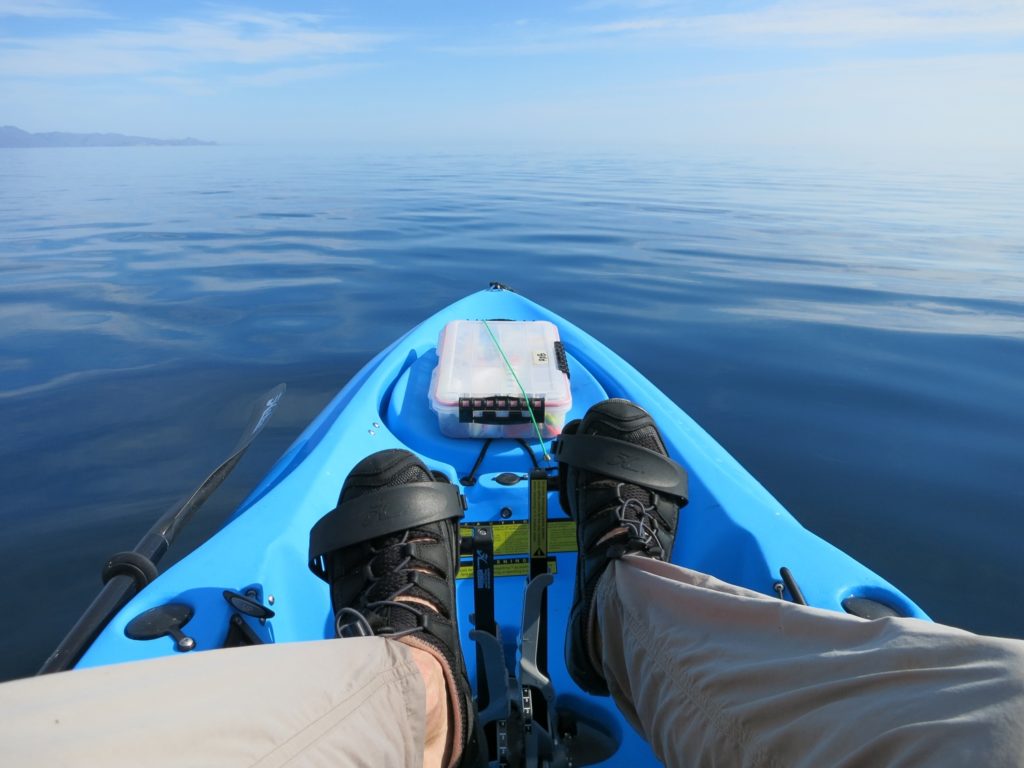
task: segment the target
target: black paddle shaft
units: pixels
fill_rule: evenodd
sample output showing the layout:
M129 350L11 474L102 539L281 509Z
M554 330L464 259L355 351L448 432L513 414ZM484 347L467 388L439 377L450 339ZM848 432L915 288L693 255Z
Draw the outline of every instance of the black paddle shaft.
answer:
M215 469L183 503L174 505L159 518L131 552L115 554L107 562L103 570L104 587L37 673L43 674L71 669L110 621L157 573L156 564L166 552L177 535L196 511L217 488L238 463L251 443L262 430L280 401L287 387L281 384L261 396L255 405L245 429L230 456Z

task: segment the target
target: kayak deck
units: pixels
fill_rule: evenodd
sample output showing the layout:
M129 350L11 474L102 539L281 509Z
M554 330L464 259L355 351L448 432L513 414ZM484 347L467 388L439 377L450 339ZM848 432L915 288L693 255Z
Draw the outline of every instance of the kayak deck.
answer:
M568 356L573 400L567 419L581 418L592 404L608 397L625 397L644 407L657 421L669 452L689 473L690 502L681 512L673 562L772 596L782 567L790 568L810 606L842 611L842 601L853 595L878 600L903 615L928 618L913 602L870 570L799 525L785 509L689 417L626 362L578 328L524 297L502 289L475 293L432 316L375 357L348 384L298 438L220 532L149 585L114 618L77 665L86 667L175 654L171 637L140 641L125 637L126 623L146 609L172 602L190 605L195 614L183 630L201 650L223 647L233 610L223 596L225 590L251 594L276 612L270 620L243 619L264 642L292 642L333 637L333 619L326 585L307 568L308 535L315 522L336 504L340 488L351 467L367 454L387 448L406 447L458 484L479 459L484 440L447 438L441 434L427 396L439 332L450 319L547 320L557 325ZM528 549L529 483L524 478L534 464L525 447L515 440L496 439L490 444L475 473L476 482L461 488L468 502L464 525L490 525L496 549L495 613L508 657L514 656L520 628ZM549 551L556 576L548 592L549 673L556 691L578 711L608 723L633 759L645 760L650 748L622 721L610 700L586 696L573 684L565 671L561 647L571 601L576 559L574 526L559 506L557 492L548 493ZM458 581L459 620L471 679L476 675L470 620L473 607L472 578ZM547 466L536 442L527 443L534 459Z

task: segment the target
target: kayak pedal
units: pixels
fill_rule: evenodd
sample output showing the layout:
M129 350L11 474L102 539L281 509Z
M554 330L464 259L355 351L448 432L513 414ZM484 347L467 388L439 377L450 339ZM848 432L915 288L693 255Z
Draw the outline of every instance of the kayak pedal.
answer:
M571 710L555 708L556 692L550 677L540 668L539 661L546 653L541 640L546 631L546 612L543 608L547 590L554 580L553 574L545 573L531 579L527 586L524 599L521 648L519 669L524 737L524 765L551 768L567 768L605 762L617 752L619 743L612 730Z
M555 580L549 569L552 558L549 554L547 525L549 477L544 469L536 469L529 474L530 512L530 570L523 601L518 660L507 658L494 612L494 543L489 525L473 527L472 535L463 540L463 554L472 554L474 587L473 629L468 636L476 643L478 723L488 755L488 765L494 768L531 767L566 768L604 762L618 750L618 741L609 729L593 723L574 711L556 709L556 691L548 672L547 590Z
M501 641L501 634L494 617L494 599L493 538L489 526L480 526L473 529L471 537L462 541L469 541L473 564L474 612L471 618L475 628L468 635L476 644L478 726L484 735L484 742L489 754L494 754L498 767L518 764L512 752L514 746L509 734L513 711L512 705L515 680L508 674Z
M555 578L549 573L543 573L530 579L526 589L523 608L521 649L519 669L519 680L521 688L526 765L569 765L568 757L560 747L555 715L555 693L553 685L542 666L546 668L546 591Z
M529 580L524 597L518 679L509 673L505 660L498 626L493 634L476 628L469 633L477 646L477 691L486 691L487 698L479 701L478 722L486 735L489 755L488 765L494 768L511 768L521 766L552 768L568 768L605 762L616 753L620 744L612 730L574 711L555 708L556 694L552 681L539 667L543 619L542 606L548 588L554 579L553 574L546 573ZM487 613L476 603L477 621Z

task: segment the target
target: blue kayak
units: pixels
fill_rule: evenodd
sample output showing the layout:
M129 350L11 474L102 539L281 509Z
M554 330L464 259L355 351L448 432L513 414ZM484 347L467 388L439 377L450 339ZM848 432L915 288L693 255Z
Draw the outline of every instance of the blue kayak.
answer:
M451 304L416 326L367 363L303 432L218 533L143 589L113 618L76 664L80 668L253 643L283 643L332 637L334 626L327 585L308 569L309 530L337 503L340 488L349 471L361 458L385 448L407 448L459 486L469 504L462 525L467 544L457 592L460 626L471 680L477 680L478 653L470 634L475 602L481 599L473 567L472 531L485 530L493 550L491 595L495 624L501 628L499 647L510 664L538 636L523 632L524 592L536 553L537 498L531 499L531 470L551 466L552 440L486 439L443 435L427 395L438 360L438 336L451 320L546 320L557 327L571 376L571 406L566 419L581 418L592 404L613 396L637 402L655 418L671 456L687 470L690 502L681 511L673 562L762 593L822 608L871 616L884 614L927 618L920 608L877 574L801 526L745 469L674 403L614 352L554 313L499 285ZM547 588L543 638L548 644L546 676L560 700L582 709L590 719L607 723L619 751L638 764L658 764L649 747L621 718L610 699L590 697L575 686L564 668L562 645L575 576L575 528L559 505L555 485L547 488L544 559L552 580ZM128 624L147 611L171 604L190 608L178 635L133 640Z

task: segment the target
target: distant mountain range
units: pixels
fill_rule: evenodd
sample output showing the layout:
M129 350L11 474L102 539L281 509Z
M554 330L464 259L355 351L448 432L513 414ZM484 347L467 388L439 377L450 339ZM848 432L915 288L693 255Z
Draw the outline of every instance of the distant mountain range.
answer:
M176 139L159 139L110 133L79 133L57 132L30 133L13 126L0 126L0 148L47 147L104 147L127 146L192 146L213 145L217 142L204 141L192 138Z

